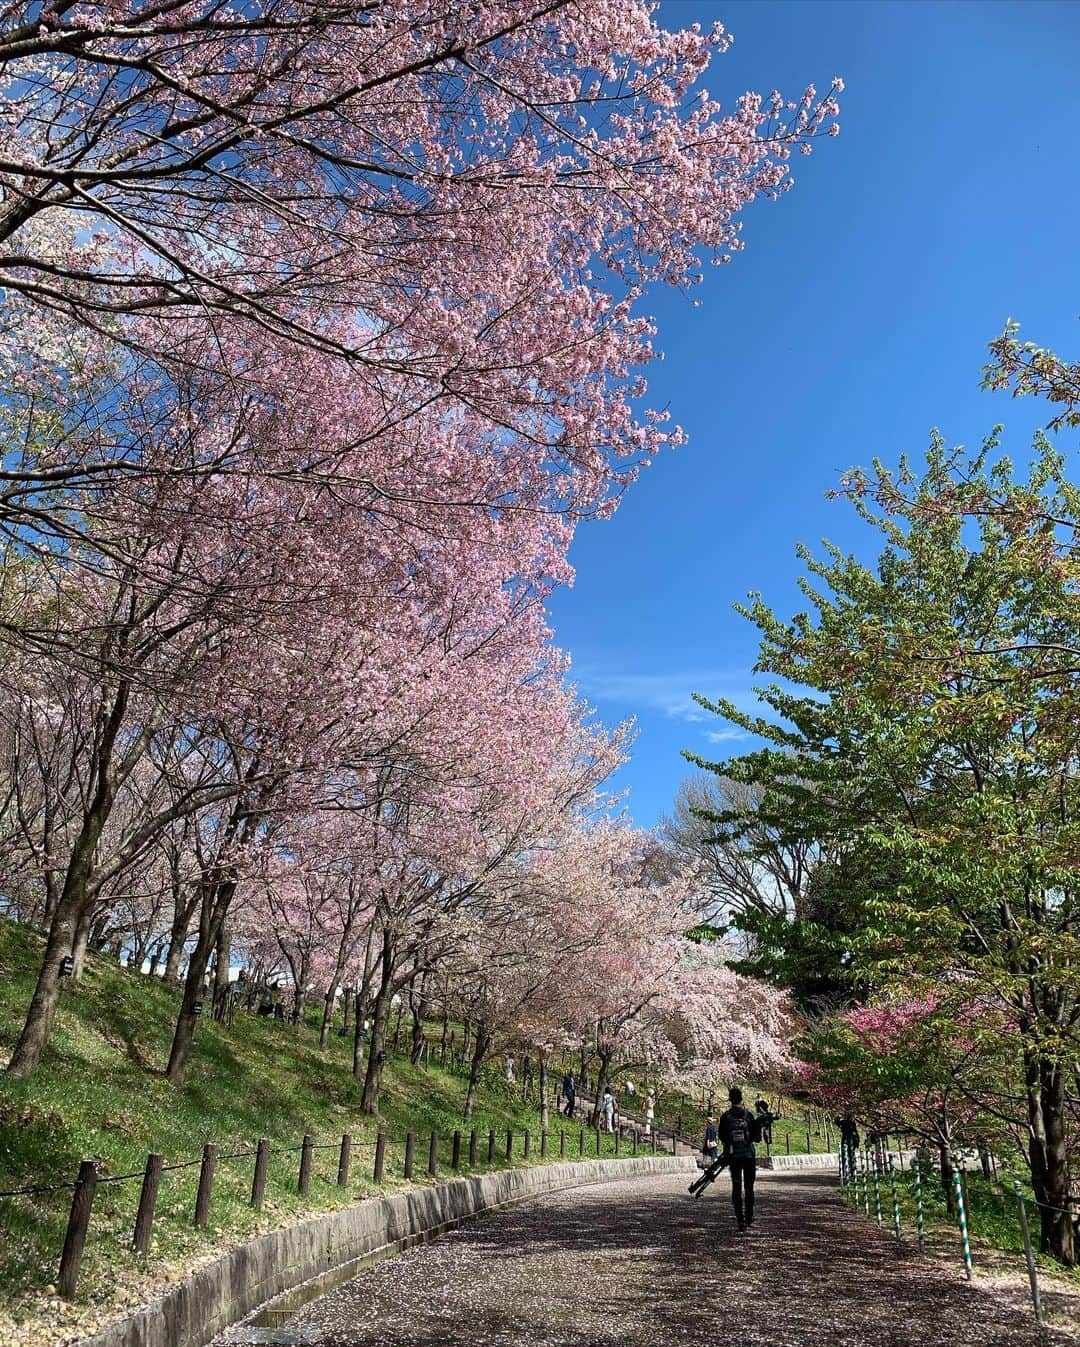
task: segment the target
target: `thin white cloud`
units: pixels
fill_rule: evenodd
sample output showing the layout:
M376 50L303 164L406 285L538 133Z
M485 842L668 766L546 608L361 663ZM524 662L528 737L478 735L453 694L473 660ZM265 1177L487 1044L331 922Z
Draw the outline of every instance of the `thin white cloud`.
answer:
M725 729L708 731L705 736L708 741L717 744L745 739L749 737L746 731L733 726Z
M692 694L698 692L708 697L723 695L740 704L753 704L754 696L745 686L745 675L729 671L709 670L651 673L604 669L594 666L574 666L574 679L590 699L608 702L639 712L658 712L667 718L691 723L713 721L714 717L693 701ZM724 730L715 734L731 734Z

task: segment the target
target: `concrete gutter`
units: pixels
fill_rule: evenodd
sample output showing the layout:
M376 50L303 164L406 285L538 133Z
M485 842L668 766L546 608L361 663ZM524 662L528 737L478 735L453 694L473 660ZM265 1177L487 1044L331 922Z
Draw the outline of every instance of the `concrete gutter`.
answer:
M529 1197L582 1185L648 1175L695 1173L697 1166L693 1156L653 1156L552 1164L463 1178L383 1198L372 1198L338 1210L316 1215L237 1247L170 1288L158 1299L82 1342L79 1347L203 1347L221 1333L288 1292L289 1311L351 1277L366 1264L450 1229L470 1218Z

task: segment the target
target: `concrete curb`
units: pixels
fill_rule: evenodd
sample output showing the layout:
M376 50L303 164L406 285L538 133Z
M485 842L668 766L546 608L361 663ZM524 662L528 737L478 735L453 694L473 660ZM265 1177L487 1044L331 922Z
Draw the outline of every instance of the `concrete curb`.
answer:
M503 1171L420 1188L389 1197L370 1199L298 1222L233 1249L174 1286L159 1299L83 1341L80 1347L201 1347L269 1301L303 1286L313 1297L345 1279L365 1263L456 1226L466 1219L529 1197L566 1188L631 1177L696 1171L694 1157L647 1156L633 1159L579 1161Z
M838 1170L838 1159L836 1155L824 1153L798 1155L776 1154L759 1158L758 1163L761 1168L775 1170L795 1170L799 1169Z

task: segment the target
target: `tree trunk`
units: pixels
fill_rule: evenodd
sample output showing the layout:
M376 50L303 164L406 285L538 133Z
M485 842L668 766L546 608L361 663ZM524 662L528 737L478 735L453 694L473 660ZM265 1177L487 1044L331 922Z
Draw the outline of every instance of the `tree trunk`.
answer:
M949 1146L943 1144L939 1149L939 1163L941 1183L947 1211L950 1216L955 1216L954 1173L951 1154Z
M1075 1235L1069 1203L1069 1171L1065 1131L1066 1093L1064 1072L1060 1064L1043 1059L1039 1062L1039 1112L1042 1124L1038 1141L1033 1137L1030 1150L1032 1179L1036 1197L1044 1206L1040 1208L1041 1249L1068 1267L1076 1263Z
M178 1087L184 1084L188 1068L196 1018L195 1003L203 999L203 986L211 952L216 944L220 930L236 888L236 880L230 879L206 884L202 897L199 935L189 960L184 985L181 1007L175 1027L166 1074L171 1084Z
M609 1083L611 1062L614 1054L613 1049L600 1048L599 1053L599 1062L594 1095L593 1107L590 1117L590 1125L595 1128L599 1125L602 1103L603 1092Z
M298 967L294 965L294 987L293 1006L290 1016L290 1020L293 1025L303 1026L306 1006L306 992L310 974L310 955L306 947L302 953Z
M121 685L103 734L95 770L96 783L95 790L70 856L63 887L47 939L42 965L23 1027L6 1071L13 1076L29 1076L38 1064L50 1034L59 1000L60 968L63 959L74 954L79 931L88 932L92 899L89 888L94 856L113 803L113 789L109 774L112 749L126 708L127 698L126 685Z
M178 906L174 905L174 913L171 925L164 975L166 981L174 983L180 981L180 964L184 948L187 941L196 901L194 897Z
M416 1067L420 1062L425 1044L424 1023L427 1012L427 1000L426 996L427 972L425 971L417 988L414 980L409 989L409 1002L411 1017L411 1034L410 1057L411 1064Z
M230 977L231 949L231 937L228 927L222 922L215 947L215 972L213 988L213 1014L216 1021L224 1022L227 1014Z
M324 997L322 1018L320 1027L319 1044L320 1049L327 1049L332 1023L332 1017L338 989L336 983L332 983L328 988ZM346 1006L349 1001L346 996Z
M539 1056L539 1067L538 1078L540 1102L540 1121L542 1130L547 1129L549 1122L548 1082L547 1060L546 1053L542 1051Z
M366 1000L364 992L358 990L355 995L355 1020L353 1042L353 1061L352 1073L355 1079L361 1079L364 1073L364 1022L366 1018Z
M353 1078L360 1079L365 1074L364 1061L364 1024L367 1014L367 1007L373 973L372 950L374 926L369 928L365 951L365 957L363 975L355 997L355 1024L353 1046Z
M382 1070L386 1052L386 1034L392 997L394 993L394 958L393 939L389 930L383 930L381 977L373 1008L371 1032L363 1090L360 1108L363 1113L373 1115L378 1113Z
M485 1024L478 1022L475 1027L468 1085L463 1115L463 1119L467 1122L472 1119L482 1066L491 1045L491 1035Z

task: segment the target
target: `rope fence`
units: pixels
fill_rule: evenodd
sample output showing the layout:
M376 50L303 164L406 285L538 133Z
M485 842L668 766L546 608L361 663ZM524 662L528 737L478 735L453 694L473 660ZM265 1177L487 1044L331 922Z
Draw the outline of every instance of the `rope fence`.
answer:
M255 1145L220 1152L215 1142L206 1142L199 1157L165 1164L163 1155L149 1152L144 1168L114 1175L100 1173L98 1159L84 1159L74 1180L25 1185L0 1191L0 1201L71 1191L72 1195L57 1277L58 1293L69 1301L76 1299L83 1255L91 1225L98 1188L142 1181L128 1248L144 1256L150 1252L162 1179L167 1175L198 1168L199 1176L189 1224L200 1230L209 1225L220 1164L254 1159L248 1207L258 1210L265 1204L271 1161L299 1155L299 1164L292 1160L296 1195L308 1197L313 1177L329 1187L348 1188L359 1139L347 1133L332 1141L320 1141L308 1134L297 1144L280 1145L262 1137ZM451 1173L514 1162L552 1159L551 1129L543 1128L536 1137L529 1129L505 1131L505 1146L497 1145L496 1131L455 1130L449 1139L450 1153L446 1154L447 1139L434 1130L422 1136L426 1146L425 1176L435 1179L448 1158ZM592 1126L558 1126L557 1158L612 1158L669 1148L674 1155L682 1139L676 1130L652 1126L647 1134L637 1123L623 1120L613 1133ZM385 1182L391 1149L400 1163L400 1178L414 1180L421 1134L410 1128L397 1144L382 1130L363 1143L370 1154L369 1182L380 1185ZM334 1177L314 1173L314 1155L327 1152L338 1155Z

